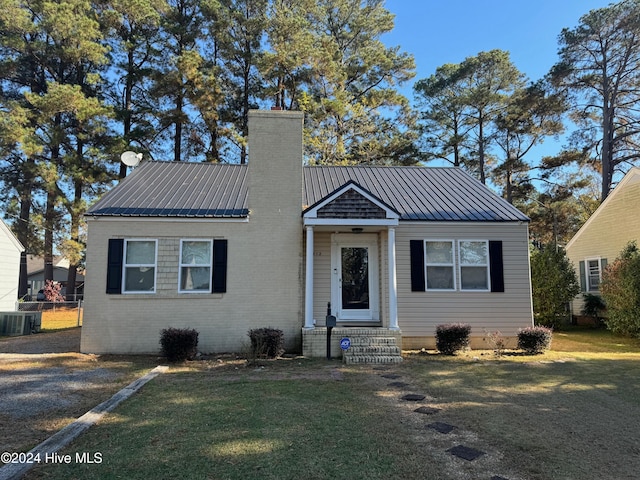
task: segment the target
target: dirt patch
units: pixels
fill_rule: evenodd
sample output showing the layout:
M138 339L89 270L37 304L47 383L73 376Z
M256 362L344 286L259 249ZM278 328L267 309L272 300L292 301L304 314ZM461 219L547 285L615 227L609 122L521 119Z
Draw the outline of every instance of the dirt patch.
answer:
M74 328L72 329L49 333L40 333L32 335L4 338L0 339L0 361L10 358L3 355L8 353L17 354L35 354L80 352L80 346L81 328Z
M41 415L53 409L63 409L78 403L83 392L101 387L118 376L116 372L102 368L70 371L62 366L51 368L33 368L21 369L4 372L0 375L0 412L14 420L21 420L29 417Z
M102 356L79 354L80 340L80 327L69 330L0 339L0 451L18 452L27 451L87 411L106 400L131 381L157 365L156 358L144 357Z

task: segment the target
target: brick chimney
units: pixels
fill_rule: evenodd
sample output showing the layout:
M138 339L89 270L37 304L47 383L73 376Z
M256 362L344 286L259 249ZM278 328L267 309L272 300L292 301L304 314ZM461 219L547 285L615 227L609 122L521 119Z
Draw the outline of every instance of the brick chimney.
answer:
M249 159L249 206L252 218L280 222L285 216L300 219L302 201L302 164L303 148L302 141L303 113L280 110L261 111L252 109L249 113L248 133Z
M250 255L254 260L247 275L243 277L243 286L252 297L251 304L260 306L260 310L251 315L255 327L271 326L282 329L288 342L296 343L302 324L302 308L303 302L302 273L303 269L302 190L303 114L299 112L275 111L250 111L248 139L249 150L248 173L248 195L249 219L244 237L242 255Z

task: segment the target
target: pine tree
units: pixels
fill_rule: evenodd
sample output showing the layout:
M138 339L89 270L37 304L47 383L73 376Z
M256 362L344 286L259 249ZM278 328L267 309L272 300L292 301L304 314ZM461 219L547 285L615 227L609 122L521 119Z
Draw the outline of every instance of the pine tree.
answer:
M638 81L640 69L640 2L636 0L624 0L600 9L593 10L581 17L579 25L573 29L565 28L560 35L559 61L550 71L550 78L559 89L568 93L572 102L572 120L580 127L572 134L571 148L587 153L587 164L592 165L601 175L601 187L600 200L604 201L613 187L615 173L640 157L640 115L636 106L640 103L640 86Z

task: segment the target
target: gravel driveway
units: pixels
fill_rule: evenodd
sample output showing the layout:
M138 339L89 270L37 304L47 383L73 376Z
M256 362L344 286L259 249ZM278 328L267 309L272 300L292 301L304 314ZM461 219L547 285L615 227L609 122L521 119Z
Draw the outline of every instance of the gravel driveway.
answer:
M45 333L23 336L13 337L0 340L0 361L12 358L3 354L35 354L80 352L80 344L81 328L74 328L58 332Z
M122 377L122 373L108 368L96 361L96 356L79 354L81 328L71 330L0 339L0 424L5 423L0 429L0 447L10 451L28 442L44 440L50 433L44 435L37 424L44 418L61 418L76 417L109 397L115 381ZM12 423L17 428L9 431Z

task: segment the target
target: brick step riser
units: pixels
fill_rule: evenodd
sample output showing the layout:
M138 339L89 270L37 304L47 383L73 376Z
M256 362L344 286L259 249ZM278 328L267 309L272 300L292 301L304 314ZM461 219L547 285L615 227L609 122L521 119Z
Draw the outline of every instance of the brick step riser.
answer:
M391 364L403 362L400 349L397 345L397 339L393 337L378 335L370 335L363 333L359 335L350 335L351 345L349 349L343 353L343 359L345 364Z
M371 345L384 346L396 346L397 342L395 338L382 338L384 337L376 338L371 338L363 337L359 338L355 337L356 338L350 338L352 346L367 346Z
M403 359L401 356L344 356L344 364L390 364L401 363Z
M351 346L345 353L346 355L369 354L383 354L400 355L401 353L400 349L396 346Z

